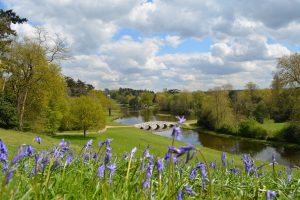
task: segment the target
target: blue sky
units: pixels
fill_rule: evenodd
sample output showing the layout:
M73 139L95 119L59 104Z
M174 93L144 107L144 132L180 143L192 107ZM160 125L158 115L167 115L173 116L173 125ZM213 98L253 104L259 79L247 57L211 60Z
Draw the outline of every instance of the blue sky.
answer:
M81 79L92 84L100 89L107 88L131 87L137 89L150 89L158 91L164 88L174 88L190 90L205 90L225 84L231 84L237 89L243 88L247 82L252 81L258 84L262 88L269 87L276 68L276 60L282 56L300 51L300 14L298 10L300 2L296 0L281 1L277 0L264 1L254 0L245 2L237 0L227 1L212 0L208 1L203 0L193 1L172 0L168 1L158 0L151 1L139 0L120 1L116 0L103 0L99 1L91 0L82 1L76 0L72 1L32 0L23 1L15 0L1 0L0 8L12 9L22 17L26 17L30 21L26 24L14 25L20 37L33 37L35 26L41 26L51 35L59 34L68 45L71 51L72 59L67 61L60 62L64 74Z

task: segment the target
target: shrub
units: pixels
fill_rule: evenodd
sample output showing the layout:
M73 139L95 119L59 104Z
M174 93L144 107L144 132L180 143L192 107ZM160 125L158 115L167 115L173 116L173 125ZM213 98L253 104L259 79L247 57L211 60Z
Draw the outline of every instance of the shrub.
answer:
M259 126L255 119L247 119L249 120L245 120L241 122L240 121L239 128L239 135L243 136L244 137L254 138L259 139L265 139L267 135L267 131Z
M281 134L282 134L284 140L288 141L289 142L296 143L300 144L300 123L298 122L299 123L295 122L292 122L290 125L283 129Z

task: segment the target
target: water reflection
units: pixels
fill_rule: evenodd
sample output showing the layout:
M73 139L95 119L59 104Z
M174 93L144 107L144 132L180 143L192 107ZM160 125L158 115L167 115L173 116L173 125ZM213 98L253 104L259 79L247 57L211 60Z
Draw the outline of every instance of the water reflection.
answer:
M297 150L276 145L271 145L257 142L253 141L244 140L233 138L226 138L201 132L200 130L190 130L182 129L182 135L180 140L185 143L192 144L199 144L209 148L231 153L239 155L246 154L250 154L254 158L259 160L268 161L272 161L272 155L274 152L278 163L282 164L286 164L293 163L299 165L300 163L300 150ZM123 109L124 116L114 121L121 123L133 125L132 124L142 123L148 121L177 121L175 117L167 113L148 111L131 111L127 109ZM171 130L156 131L155 134L171 138Z

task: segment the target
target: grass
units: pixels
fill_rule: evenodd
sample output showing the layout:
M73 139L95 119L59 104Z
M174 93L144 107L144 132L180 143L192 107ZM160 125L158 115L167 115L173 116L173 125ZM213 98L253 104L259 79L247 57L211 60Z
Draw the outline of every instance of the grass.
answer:
M271 137L272 136L277 133L281 130L286 127L288 123L287 122L277 123L276 123L272 120L264 120L266 121L262 124L260 124L258 125L268 131L268 133Z
M113 138L112 148L113 146L113 153L118 155L130 151L133 147L137 147L138 153L142 153L149 143L151 151L157 156L162 157L166 154L168 146L171 145L172 141L171 139L161 136L153 134L150 132L130 127L126 128L122 127L123 128L109 128L106 132L97 134L88 134L85 139L82 132L73 132L59 133L53 136L49 136L41 134L39 134L42 139L42 146L33 141L37 134L29 132L22 132L11 130L0 129L0 138L4 141L7 146L9 150L9 158L11 159L13 155L15 155L18 149L19 145L24 144L29 144L38 150L45 149L51 149L55 145L59 143L61 139L64 139L71 142L71 148L76 151L80 151L82 147L86 144L88 140L93 139L94 143L94 147L96 148L97 142L105 140L109 138ZM207 159L209 161L219 160L221 155L220 151L198 146L195 146L202 150L204 155ZM241 160L238 156L233 155L229 155L229 159ZM185 144L179 141L175 141L175 146L183 146L187 144ZM238 164L242 164L239 161Z

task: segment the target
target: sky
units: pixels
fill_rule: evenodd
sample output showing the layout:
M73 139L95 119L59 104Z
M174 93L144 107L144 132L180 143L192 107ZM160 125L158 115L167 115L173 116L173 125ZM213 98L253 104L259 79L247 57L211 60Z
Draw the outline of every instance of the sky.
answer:
M250 81L255 82L261 88L268 88L276 71L276 63L278 58L300 51L300 0L211 0L114 0L0 0L0 8L7 9L13 9L19 16L28 18L28 23L13 26L20 36L33 36L35 26L40 26L44 28L51 34L58 34L64 39L70 50L71 59L60 63L63 74L93 84L97 89L127 87L138 89L148 89L160 91L164 88L174 88L191 91L204 90L230 83L236 89L241 89Z

